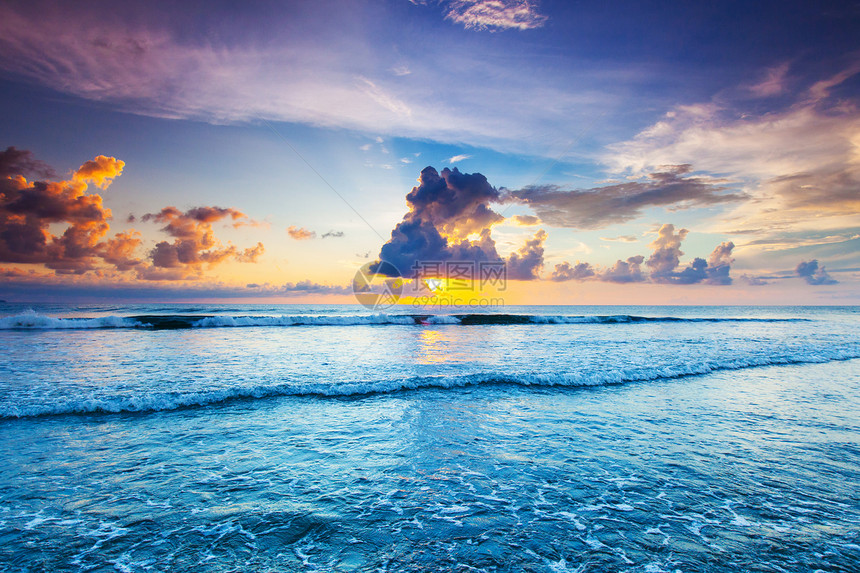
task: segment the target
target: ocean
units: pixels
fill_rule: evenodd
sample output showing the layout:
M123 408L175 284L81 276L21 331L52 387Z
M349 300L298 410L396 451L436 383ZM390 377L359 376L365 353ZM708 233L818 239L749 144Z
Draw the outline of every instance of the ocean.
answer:
M860 307L509 307L491 312L395 307L381 315L356 306L163 304L115 305L1 304L0 314L0 571L630 571L634 572L859 571L860 558Z

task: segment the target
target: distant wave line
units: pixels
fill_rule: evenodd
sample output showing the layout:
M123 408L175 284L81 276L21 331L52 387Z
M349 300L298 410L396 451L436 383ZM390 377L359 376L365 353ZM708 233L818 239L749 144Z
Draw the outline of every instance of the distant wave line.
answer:
M762 322L767 323L790 322L806 322L811 319L791 318L675 317L671 316L653 317L630 315L583 315L467 314L436 315L428 314L390 314L309 316L305 315L289 316L152 315L112 316L89 318L63 318L47 316L33 312L27 312L0 318L0 330L127 329L166 330L197 328L317 326L357 326L380 325L420 326L435 325L457 325L461 326L492 325L593 324L686 323Z

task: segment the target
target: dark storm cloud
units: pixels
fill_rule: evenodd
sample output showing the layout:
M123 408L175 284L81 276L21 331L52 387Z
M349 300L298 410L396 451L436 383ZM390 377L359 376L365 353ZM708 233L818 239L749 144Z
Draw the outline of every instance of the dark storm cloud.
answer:
M490 208L489 203L498 201L500 197L499 191L490 185L485 176L479 173L469 174L462 173L456 168L443 170L441 176L433 167L427 167L421 172L420 185L413 188L406 198L411 211L404 219L410 218L431 222L443 235L461 238L484 229L504 219Z
M832 278L826 271L823 265L819 266L818 260L813 260L799 263L795 270L797 275L805 280L809 285L829 285L838 284L837 280Z
M500 193L479 173L465 174L456 169L444 169L441 174L432 167L427 167L421 173L418 186L414 187L406 197L409 210L392 231L390 240L382 246L378 259L394 266L406 278L414 278L421 274L422 264L451 261L503 263L491 234L491 226L505 219L490 208L489 203L500 201ZM535 279L543 263L543 242L546 236L545 232L540 231L508 259L508 277L523 280Z
M692 168L686 165L667 166L665 171L650 174L648 182L633 182L581 190L564 190L555 185L533 186L511 192L509 198L526 204L535 210L540 219L551 226L585 229L598 229L614 224L632 220L642 215L642 211L650 207L671 206L677 209L699 207L742 200L748 197L742 193L727 193L725 187L718 185L719 181L696 177L684 177Z

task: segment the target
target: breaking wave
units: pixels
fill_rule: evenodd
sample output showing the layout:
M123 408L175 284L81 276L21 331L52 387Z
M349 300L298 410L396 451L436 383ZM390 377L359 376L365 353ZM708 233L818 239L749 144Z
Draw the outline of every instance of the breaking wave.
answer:
M482 373L382 379L351 383L299 382L252 386L242 386L183 393L172 392L130 396L108 396L56 402L51 404L15 405L0 406L0 419L64 415L79 415L113 413L144 413L211 406L236 401L288 396L329 397L357 397L431 388L444 389L483 385L515 385L525 387L556 387L579 388L665 380L708 374L714 372L770 366L822 363L860 358L860 347L853 345L847 348L828 350L814 349L804 353L739 358L725 361L585 371L565 373L534 373L512 374Z
M112 329L127 328L155 330L195 328L321 326L392 325L418 326L429 325L525 325L556 324L608 324L724 322L803 322L809 320L800 318L769 318L655 317L628 315L583 315L467 314L444 314L440 315L410 314L331 315L315 316L308 315L288 316L163 315L109 316L90 318L64 318L47 316L31 311L12 316L0 317L0 330L22 330Z

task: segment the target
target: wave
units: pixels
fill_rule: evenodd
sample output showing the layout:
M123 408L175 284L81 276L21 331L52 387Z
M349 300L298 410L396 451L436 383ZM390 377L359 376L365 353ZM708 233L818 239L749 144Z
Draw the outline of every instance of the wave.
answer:
M143 325L131 317L108 316L95 318L60 318L43 315L30 311L26 311L17 315L0 318L0 330L25 329L53 330L60 329L100 329L135 328L143 327Z
M822 363L860 358L860 347L824 351L820 349L801 355L767 356L718 362L620 369L612 369L565 373L530 373L514 374L480 373L460 375L420 376L406 378L394 378L352 383L286 383L245 387L232 387L199 392L150 394L138 396L92 398L48 404L0 407L0 419L10 419L48 416L154 412L203 407L238 401L288 396L333 398L340 397L360 398L372 395L427 389L448 389L472 386L511 385L526 387L547 387L580 388L668 380L719 372L770 366Z
M315 326L395 325L417 326L430 325L530 325L553 324L610 324L727 322L802 322L810 319L793 318L671 317L652 317L629 315L581 315L459 314L442 315L412 314L327 315L269 316L175 315L108 316L92 318L63 318L47 316L31 311L12 316L0 317L0 330L34 329L39 330L98 329L132 328L154 330L200 328Z

